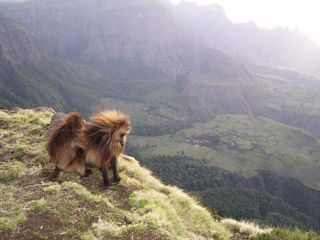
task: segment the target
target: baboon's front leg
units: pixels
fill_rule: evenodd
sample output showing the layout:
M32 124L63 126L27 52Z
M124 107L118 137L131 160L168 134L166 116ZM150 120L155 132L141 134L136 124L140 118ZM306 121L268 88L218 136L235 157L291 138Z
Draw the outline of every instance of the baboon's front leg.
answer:
M114 181L117 183L119 183L121 179L119 175L118 169L118 165L117 161L118 161L117 157L113 156L115 157L112 157L111 164L112 169L114 178Z
M107 164L103 164L101 168L100 169L101 172L103 176L104 185L107 187L110 186L110 181L108 175L108 169Z

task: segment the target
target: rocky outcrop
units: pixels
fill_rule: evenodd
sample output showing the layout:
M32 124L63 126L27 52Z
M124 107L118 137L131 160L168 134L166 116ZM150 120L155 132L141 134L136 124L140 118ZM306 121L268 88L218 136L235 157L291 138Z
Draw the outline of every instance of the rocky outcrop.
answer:
M256 109L256 114L260 116L263 116L282 123L296 127L304 129L312 133L315 137L320 138L320 115L304 114L290 111L273 109L271 108L266 107L264 108Z

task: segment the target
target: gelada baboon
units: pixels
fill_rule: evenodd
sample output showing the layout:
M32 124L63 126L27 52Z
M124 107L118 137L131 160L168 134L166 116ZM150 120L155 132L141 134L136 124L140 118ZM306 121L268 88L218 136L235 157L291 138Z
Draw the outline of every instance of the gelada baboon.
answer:
M79 113L71 113L64 121L54 132L50 138L48 144L48 151L52 161L56 167L52 178L55 179L61 170L68 172L77 172L82 176L90 175L91 171L86 169L86 165L99 168L102 173L105 185L109 187L110 183L108 176L108 168L112 169L115 182L119 182L120 179L117 167L117 161L120 154L123 153L127 135L130 131L131 125L129 117L117 111L105 111L97 114L92 117L90 122L86 123Z
M84 119L82 117L79 113L73 112L68 115L64 120L52 134L49 138L48 145L47 144L48 151L51 161L55 166L54 172L52 176L52 180L56 180L61 170L67 172L76 172L80 174L80 176L86 176L90 174L90 170L86 170L85 157L83 138Z
M131 125L129 117L119 112L115 111L105 111L97 114L92 117L89 123L87 123L84 129L84 133L86 156L86 164L99 168L102 173L105 186L110 186L110 182L108 176L108 169L111 168L113 173L115 183L120 181L117 163L119 155L123 152L126 141L127 136L131 129Z

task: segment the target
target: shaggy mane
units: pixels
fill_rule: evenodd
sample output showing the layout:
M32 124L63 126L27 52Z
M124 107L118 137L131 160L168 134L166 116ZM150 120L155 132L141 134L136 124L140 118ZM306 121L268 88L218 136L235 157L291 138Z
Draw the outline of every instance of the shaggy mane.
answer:
M110 111L100 112L93 116L90 121L85 128L84 132L86 144L87 149L92 149L99 154L101 159L105 159L113 153L117 152L117 148L116 144L113 140L114 136L119 130L124 129L125 131L130 130L131 126L130 120L128 116L114 110Z

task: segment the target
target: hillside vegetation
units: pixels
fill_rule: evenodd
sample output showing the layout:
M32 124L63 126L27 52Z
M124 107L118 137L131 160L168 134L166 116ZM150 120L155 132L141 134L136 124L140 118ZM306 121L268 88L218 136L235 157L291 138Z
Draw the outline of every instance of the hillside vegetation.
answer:
M85 180L74 174L64 174L60 177L64 182L59 184L48 181L48 176L53 169L48 162L48 157L45 149L46 141L46 133L53 112L48 109L39 109L37 110L28 110L0 111L0 134L1 138L0 159L0 239L48 239L54 235L54 239L230 239L233 233L229 230L228 225L218 221L216 216L204 208L195 200L177 188L163 185L160 181L153 177L149 171L141 167L135 159L123 155L120 160L120 172L122 179L121 183L106 189L102 186L101 174L97 171ZM269 232L271 230L262 230L256 227L254 231L249 231L246 235Z
M320 143L313 137L309 133L297 128L293 128L262 117L250 118L246 116L236 115L220 115L205 124L196 124L191 128L181 130L174 134L155 137L134 136L131 143L138 148L140 153L144 156L165 155L170 156L182 154L197 159L206 159L207 166L217 166L226 170L237 173L244 176L252 176L256 174L258 170L268 170L276 172L281 175L295 178L305 183L307 185L319 189L320 176L315 174L319 165Z

